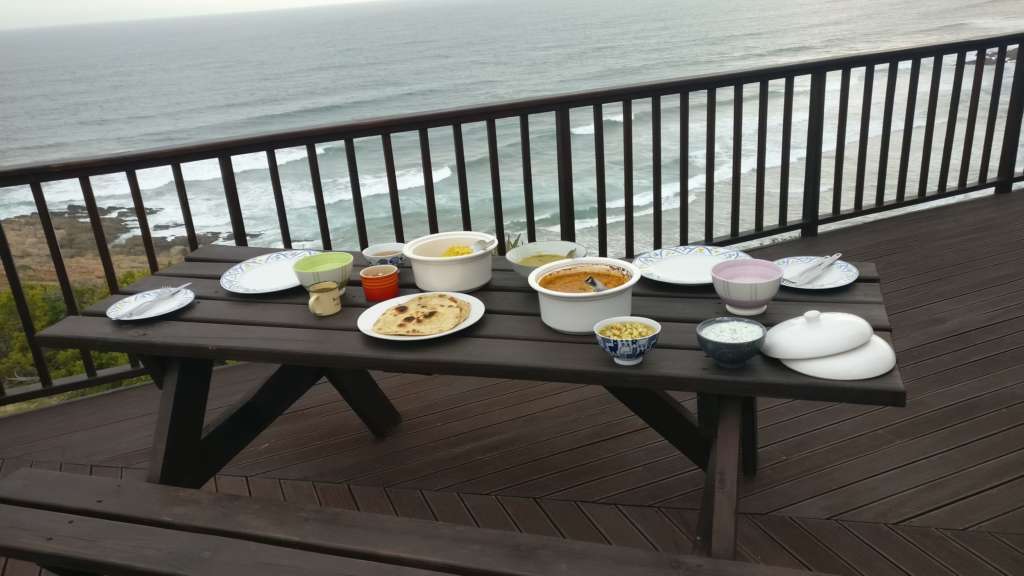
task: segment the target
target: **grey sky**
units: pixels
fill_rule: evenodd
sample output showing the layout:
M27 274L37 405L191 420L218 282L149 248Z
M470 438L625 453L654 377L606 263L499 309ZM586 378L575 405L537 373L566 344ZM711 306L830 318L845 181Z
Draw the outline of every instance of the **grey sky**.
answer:
M9 29L142 19L281 9L299 7L364 2L373 0L0 0L0 29Z

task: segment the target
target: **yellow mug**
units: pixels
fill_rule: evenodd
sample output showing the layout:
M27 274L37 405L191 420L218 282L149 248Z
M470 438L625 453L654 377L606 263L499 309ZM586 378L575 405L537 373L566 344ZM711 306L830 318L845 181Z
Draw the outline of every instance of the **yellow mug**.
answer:
M309 287L310 297L308 305L309 310L315 315L321 317L333 315L341 311L341 295L339 285L331 281L325 281L314 284Z

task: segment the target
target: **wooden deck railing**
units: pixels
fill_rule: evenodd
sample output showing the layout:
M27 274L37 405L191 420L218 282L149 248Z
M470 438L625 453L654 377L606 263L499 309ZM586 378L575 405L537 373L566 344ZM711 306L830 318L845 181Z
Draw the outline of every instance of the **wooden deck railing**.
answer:
M573 162L570 113L592 113L598 253L609 254L609 234L604 123L604 106L622 106L623 221L623 257L637 252L634 181L633 107L638 101L651 106L653 248L659 248L666 233L680 242L735 243L787 232L815 235L820 225L981 190L1005 193L1024 177L1016 168L1024 103L1024 67L1018 65L1023 33L770 67L426 113L390 117L122 154L0 169L0 195L9 187L30 187L68 315L79 313L41 183L78 179L108 289L117 294L119 286L90 178L98 175L125 174L150 272L160 269L136 171L170 166L190 249L199 245L181 164L217 159L234 243L246 246L247 233L231 158L242 154L265 153L283 247L293 245L275 151L298 146L306 148L321 245L326 249L334 247L315 144L342 141L351 190L356 235L362 248L368 244L364 199L360 191L356 147L379 146L384 158L390 212L396 241L405 240L392 137L406 132L419 138L428 231L439 231L428 129L448 128L452 131L462 227L495 230L501 253L506 250L496 119L518 120L522 161L522 186L528 241L537 239L529 124L541 114L554 113L560 236L572 240L576 234ZM703 228L691 231L688 201L689 161L678 161L680 196L677 231L664 230L662 112L664 99L679 99L678 145L684 160L692 148L690 103L695 97L707 102ZM81 352L86 374L54 382L34 338L35 328L7 238L0 226L0 257L37 369L40 388L28 393L7 395L0 384L0 404L142 374L137 366L97 371L87 350ZM485 126L494 220L485 223L471 215L463 127L480 123ZM766 153L770 82L783 83L781 155L776 219L766 213ZM753 218L741 220L744 89L750 85L758 94ZM810 81L800 217L791 217L791 160L793 155L795 83ZM723 207L716 196L716 117L719 97L731 94L733 117L730 194ZM869 197L867 181L874 81L883 68L885 84L874 198ZM863 79L853 191L846 184L846 148L852 77ZM834 152L826 150L827 86L839 81ZM941 83L951 60L953 77L944 134L936 134ZM909 64L903 126L893 126L900 64ZM985 66L993 66L986 118L978 118ZM910 188L912 146L921 141L916 191ZM728 234L715 234L715 213L723 208L729 210ZM927 102L918 103L923 63L931 67ZM953 155L964 113L958 174L951 174ZM964 111L960 98L967 69L971 69L970 99ZM913 127L919 105L926 105L925 128L920 136ZM1008 54L1016 54L1010 86L1002 86ZM823 181L823 161L832 157L831 182ZM902 132L899 150L889 149L893 132ZM890 161L898 167L895 185L887 178ZM985 122L981 142L974 141L978 121ZM937 182L929 177L933 161L940 165ZM941 156L932 159L932 149L941 137ZM830 184L833 193L826 203L820 191ZM1003 136L997 150L994 136Z

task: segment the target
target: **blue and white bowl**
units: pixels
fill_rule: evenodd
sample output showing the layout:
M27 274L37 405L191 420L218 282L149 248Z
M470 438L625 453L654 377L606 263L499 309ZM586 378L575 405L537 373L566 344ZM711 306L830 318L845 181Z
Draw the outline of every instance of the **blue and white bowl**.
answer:
M632 316L620 316L606 319L595 324L594 331L600 346L611 355L614 362L620 365L629 366L637 365L643 360L645 355L655 347L661 330L661 325L657 322L648 318ZM598 332L607 325L621 322L634 322L647 325L655 329L654 333L646 337L637 339L614 339L602 335Z
M370 266L377 265L386 265L403 266L407 264L407 260L404 255L403 251L405 244L401 243L382 243L370 245L361 252L365 258Z

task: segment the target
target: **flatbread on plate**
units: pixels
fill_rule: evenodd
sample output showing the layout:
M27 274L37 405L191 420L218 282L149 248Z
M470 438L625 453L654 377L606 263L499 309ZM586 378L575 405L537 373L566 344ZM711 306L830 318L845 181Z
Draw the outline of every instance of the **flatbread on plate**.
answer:
M469 316L470 304L449 294L427 294L421 295L386 310L375 322L373 326L374 332L386 335L411 336L422 336L442 333L452 329L460 324Z

